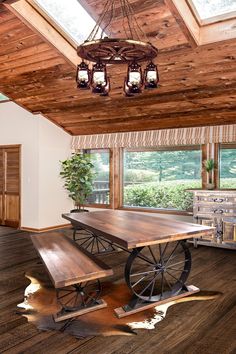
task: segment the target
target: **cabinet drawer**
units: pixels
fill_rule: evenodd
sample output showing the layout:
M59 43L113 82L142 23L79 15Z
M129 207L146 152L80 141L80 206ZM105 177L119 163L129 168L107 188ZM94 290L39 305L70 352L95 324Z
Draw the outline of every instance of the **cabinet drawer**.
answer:
M195 206L194 211L194 215L198 216L203 215L211 215L212 217L223 216L236 216L236 209L229 207L227 208L214 205L215 206Z
M208 203L216 204L214 203L221 204L236 204L236 196L231 196L209 195L198 195L193 199L195 199L194 202L197 203Z

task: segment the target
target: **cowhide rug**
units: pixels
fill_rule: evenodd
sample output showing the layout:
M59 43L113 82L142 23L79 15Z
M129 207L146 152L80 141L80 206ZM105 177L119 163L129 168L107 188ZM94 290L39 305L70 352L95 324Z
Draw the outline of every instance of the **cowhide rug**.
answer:
M137 334L135 330L140 329L145 329L149 330L154 329L156 324L165 318L168 308L175 304L196 300L208 300L217 298L221 293L216 292L202 291L194 295L172 301L166 304L161 305L127 317L119 319L114 315L114 309L128 303L130 298L130 293L126 284L116 283L103 283L102 297L107 303L109 307L85 314L74 319L69 323L65 321L55 323L52 316L59 311L60 307L57 302L55 290L42 265L39 265L26 274L31 283L25 290L25 295L24 302L18 305L18 313L26 317L28 321L36 325L39 330L49 330L64 331L78 338L84 338L90 336L95 336L100 335L104 336L123 335L133 335Z

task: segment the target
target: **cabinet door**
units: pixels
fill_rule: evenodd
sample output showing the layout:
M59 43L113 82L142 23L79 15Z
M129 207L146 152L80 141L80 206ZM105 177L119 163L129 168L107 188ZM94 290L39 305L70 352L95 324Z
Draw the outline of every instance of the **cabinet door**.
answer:
M20 151L19 147L9 147L0 149L0 166L1 166L0 171L0 220L2 225L14 227L18 227L20 222Z
M5 177L4 205L4 217L5 225L9 226L18 227L20 218L20 159L20 155L19 148L9 148L4 150Z

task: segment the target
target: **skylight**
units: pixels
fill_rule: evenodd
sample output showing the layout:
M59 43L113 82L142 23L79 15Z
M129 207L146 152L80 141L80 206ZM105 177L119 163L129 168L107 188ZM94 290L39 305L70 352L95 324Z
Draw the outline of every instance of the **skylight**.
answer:
M223 15L229 14L236 11L236 0L189 0L189 3L194 5L195 8L201 20L209 19L215 17Z
M9 99L9 98L1 93L0 94L0 101L10 100Z
M79 45L86 40L95 25L95 22L92 18L87 12L80 4L77 0L35 0L35 2L53 21Z

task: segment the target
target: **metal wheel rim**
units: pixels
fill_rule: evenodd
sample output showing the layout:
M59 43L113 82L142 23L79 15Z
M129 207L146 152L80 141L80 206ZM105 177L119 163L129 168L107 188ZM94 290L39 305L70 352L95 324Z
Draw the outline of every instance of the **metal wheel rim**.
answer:
M156 302L174 295L177 295L182 290L189 275L191 268L191 254L188 246L185 241L178 241L176 248L180 247L182 252L184 256L183 267L182 271L180 275L176 280L176 282L172 285L168 291L161 291L160 294L152 295L150 297L151 290L153 290L153 283L146 290L147 293L150 289L150 292L147 296L145 292L143 294L135 289L132 278L133 266L136 259L142 256L141 251L145 248L143 247L137 248L133 250L128 259L126 264L125 271L125 276L126 282L128 286L131 290L134 295L144 301L149 302ZM162 282L165 281L161 273L159 273L162 278ZM155 284L159 276L159 274L154 282ZM168 246L169 242L162 247ZM157 275L158 270L155 270ZM167 263L169 264L168 269L171 263ZM142 272L145 273L145 270Z

